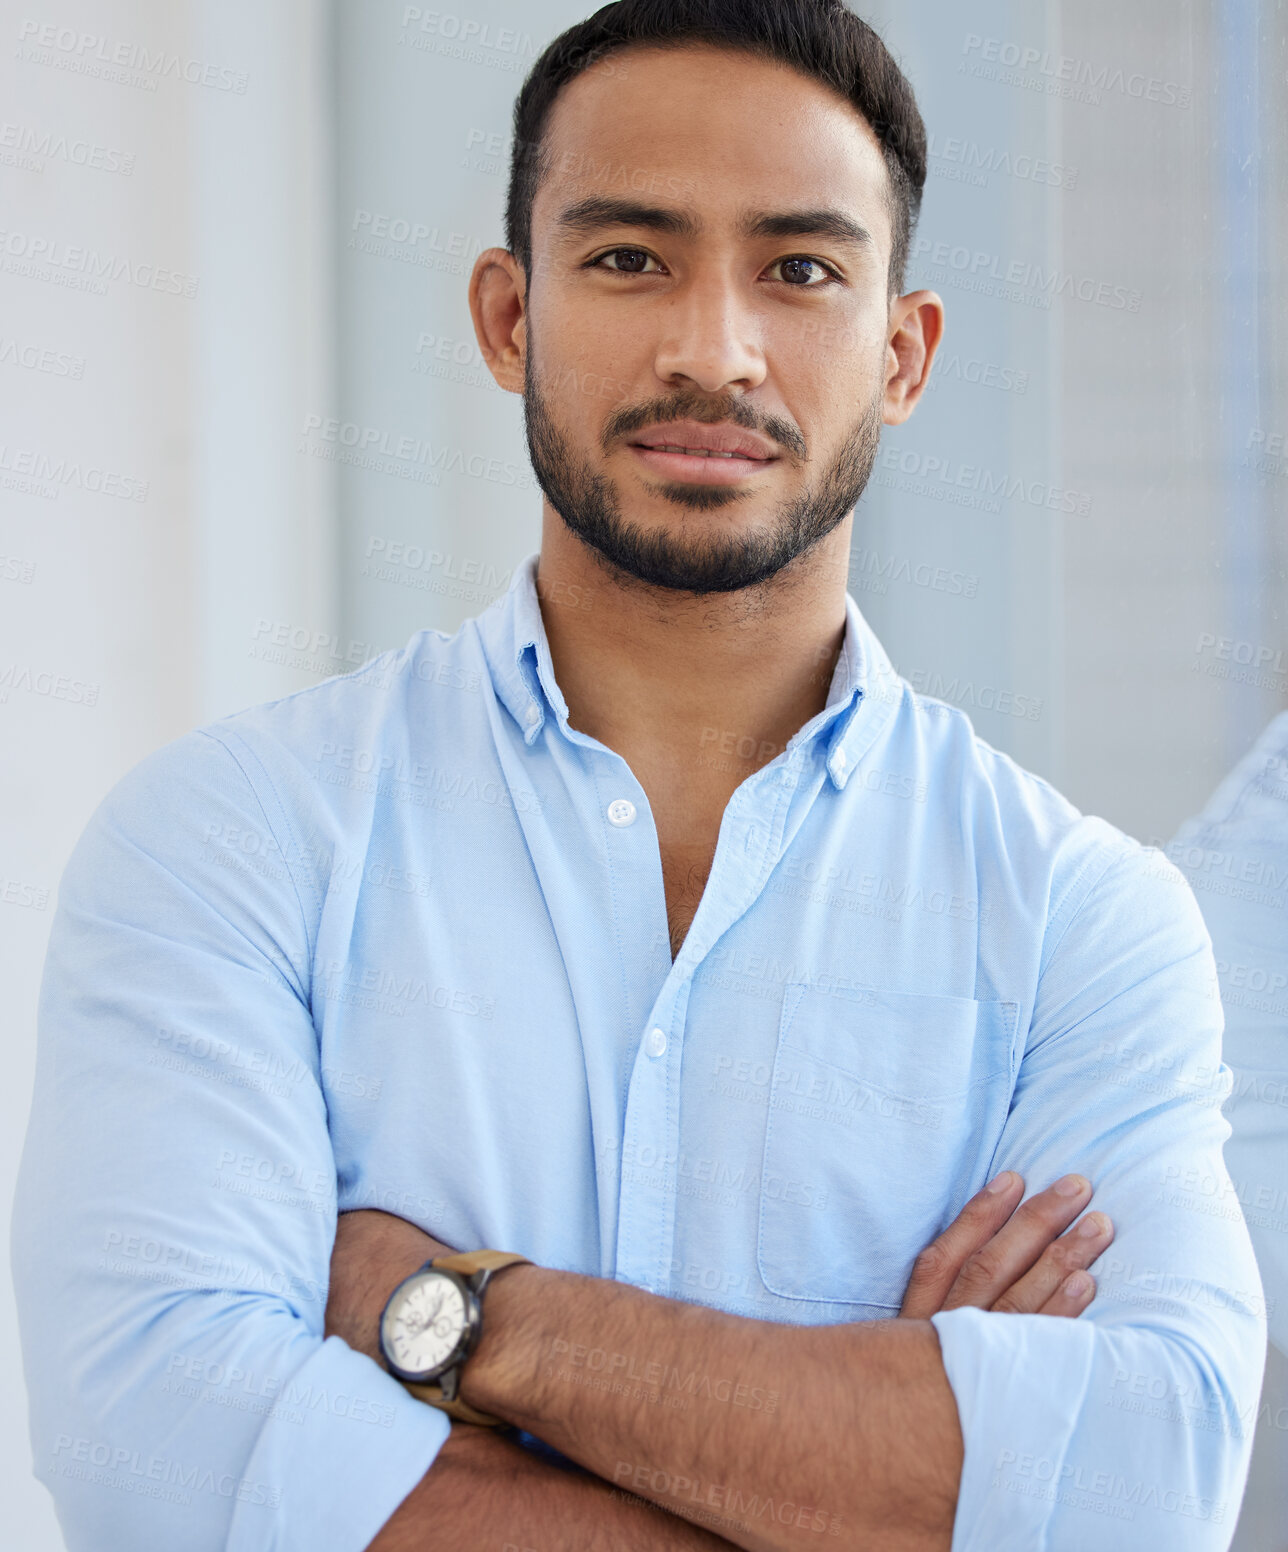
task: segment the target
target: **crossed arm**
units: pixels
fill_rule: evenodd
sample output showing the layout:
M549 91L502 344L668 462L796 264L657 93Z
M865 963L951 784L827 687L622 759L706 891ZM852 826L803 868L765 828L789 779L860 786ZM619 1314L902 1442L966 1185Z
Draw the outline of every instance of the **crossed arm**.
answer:
M1024 1183L1010 1171L969 1203L957 1220L919 1258L898 1320L799 1327L736 1316L601 1279L534 1266L511 1267L488 1288L484 1337L462 1371L462 1398L547 1442L582 1469L564 1471L491 1431L456 1423L433 1465L371 1543L370 1552L413 1552L432 1534L437 1547L681 1549L736 1546L755 1552L833 1544L882 1547L883 1552L947 1552L951 1542L964 1443L930 1314L960 1305L1071 1317L1086 1309L1095 1288L1083 1270L1111 1242L1112 1224L1097 1212L1062 1234L1090 1200L1090 1184L1076 1175L1072 1195L1053 1187L1019 1205ZM446 1247L403 1219L368 1209L340 1215L325 1327L379 1362L379 1313L395 1283Z

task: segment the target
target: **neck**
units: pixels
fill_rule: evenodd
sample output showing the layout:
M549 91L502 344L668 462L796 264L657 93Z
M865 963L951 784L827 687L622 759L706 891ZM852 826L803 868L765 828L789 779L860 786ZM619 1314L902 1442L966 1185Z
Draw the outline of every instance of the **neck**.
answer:
M537 588L557 681L568 704L570 725L623 755L638 773L666 769L686 781L732 791L745 775L772 760L800 728L823 708L844 637L846 584L852 515L778 576L740 593L693 596L622 579L568 529L546 504Z

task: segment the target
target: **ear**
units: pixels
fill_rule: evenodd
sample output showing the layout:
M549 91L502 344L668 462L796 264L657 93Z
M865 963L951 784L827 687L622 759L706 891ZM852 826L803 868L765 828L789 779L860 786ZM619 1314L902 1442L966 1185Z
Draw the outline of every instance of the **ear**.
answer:
M489 248L480 253L475 261L469 284L468 300L479 348L496 382L504 389L519 394L523 392L527 326L525 309L526 275L510 251L500 248Z
M944 308L941 298L933 291L921 290L896 298L890 309L883 418L886 425L899 425L908 419L924 391L944 328Z

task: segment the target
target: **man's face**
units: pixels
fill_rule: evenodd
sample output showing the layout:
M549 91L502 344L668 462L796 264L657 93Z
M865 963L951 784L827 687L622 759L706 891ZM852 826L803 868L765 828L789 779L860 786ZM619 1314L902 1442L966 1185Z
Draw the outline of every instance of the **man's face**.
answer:
M612 72L586 71L563 90L552 114L546 143L554 164L533 205L533 265L526 300L525 416L530 457L546 498L570 529L622 574L654 586L700 593L736 591L771 578L845 520L868 482L882 425L888 317L887 273L891 239L887 175L875 136L852 108L809 77L748 55L704 45L678 50L635 48L614 54ZM718 440L723 433L750 432L763 457L724 459L644 450L641 441L698 449ZM744 220L833 212L858 235L818 227L740 231ZM663 229L640 210L601 211L571 223L576 207L598 200L649 208L698 224L697 233Z

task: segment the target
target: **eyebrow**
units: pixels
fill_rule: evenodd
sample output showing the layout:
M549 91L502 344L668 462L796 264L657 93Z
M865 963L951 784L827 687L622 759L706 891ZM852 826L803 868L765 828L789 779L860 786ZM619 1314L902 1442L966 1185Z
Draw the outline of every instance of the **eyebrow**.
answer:
M686 239L698 238L704 229L701 220L688 211L616 199L592 196L570 205L559 216L554 225L559 236L580 236L607 225L632 226ZM777 212L745 211L736 224L738 235L746 239L777 237L823 237L856 248L872 248L874 239L866 227L834 206Z

